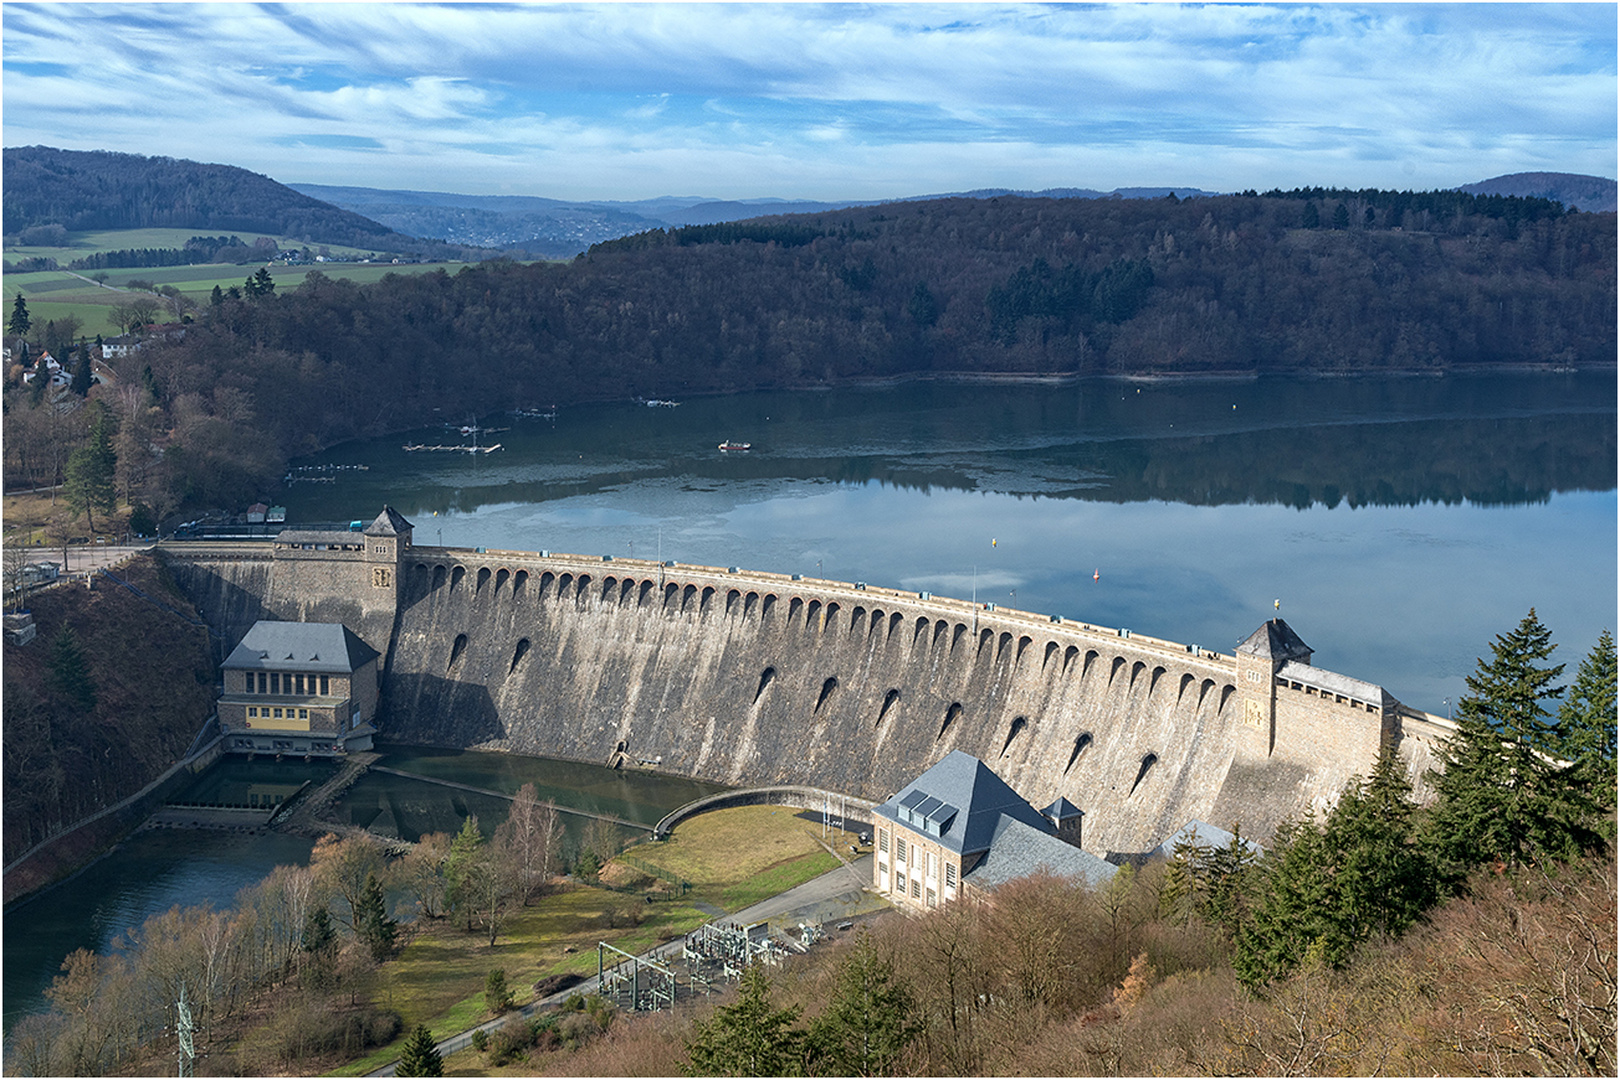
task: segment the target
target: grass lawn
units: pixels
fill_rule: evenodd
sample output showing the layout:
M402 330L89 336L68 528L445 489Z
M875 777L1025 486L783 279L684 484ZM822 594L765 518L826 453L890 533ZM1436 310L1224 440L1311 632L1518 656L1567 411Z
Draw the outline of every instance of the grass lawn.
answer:
M686 878L695 888L683 899L645 904L635 896L577 884L545 896L506 923L493 949L482 931L468 932L445 919L423 926L397 958L382 966L376 1002L401 1012L407 1034L417 1023L426 1023L437 1039L456 1034L491 1018L483 1003L483 984L490 969L503 966L517 1005L530 1001L534 982L555 974L595 975L599 941L635 954L689 932L710 919L692 901L703 901L733 912L835 868L839 862L819 845L820 827L781 807L746 807L709 812L682 823L670 842L636 846L630 853L643 861ZM404 1036L395 1043L334 1071L336 1075L361 1075L395 1059ZM638 905L645 914L641 924L631 927L626 914Z
M836 868L840 863L820 845L821 826L799 817L797 809L775 806L752 806L721 810L698 815L679 824L668 841L638 845L629 854L693 883L689 899L703 901L734 912ZM835 832L829 842L849 843Z
M59 544L54 549L58 561L62 555L59 542L46 535L45 528L54 511L64 511L66 505L63 495L59 490L54 508L49 491L36 494L5 494L3 503L4 541L7 546L15 543L28 547L38 547L40 557L48 557L54 541ZM97 515L96 528L93 535L83 517L75 525L75 536L84 535L87 540L96 535L105 536L111 541L115 538L122 539L130 513L129 507L121 507L113 515Z

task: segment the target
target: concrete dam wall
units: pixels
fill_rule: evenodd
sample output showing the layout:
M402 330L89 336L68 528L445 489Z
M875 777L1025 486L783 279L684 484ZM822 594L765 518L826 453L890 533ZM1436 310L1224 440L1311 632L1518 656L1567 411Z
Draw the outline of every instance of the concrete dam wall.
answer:
M1382 740L1393 740L1419 772L1445 733L1443 720L1405 709L1382 689L1309 666L1309 650L1277 619L1232 655L1063 620L913 593L754 572L537 553L413 547L406 541L384 589L374 567L311 551L267 551L263 545L175 545L165 549L176 578L231 648L258 617L344 622L386 655L379 722L386 738L407 742L639 765L734 785L804 784L880 802L954 748L980 757L1036 806L1063 795L1085 812L1083 846L1094 853L1146 851L1194 817L1264 839L1280 820L1332 802L1350 776L1369 771Z

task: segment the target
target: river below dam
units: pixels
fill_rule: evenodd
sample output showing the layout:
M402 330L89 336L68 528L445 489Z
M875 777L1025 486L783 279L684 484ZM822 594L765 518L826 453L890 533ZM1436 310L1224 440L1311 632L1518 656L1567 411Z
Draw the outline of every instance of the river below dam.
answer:
M18 1017L44 1008L43 994L68 953L81 947L102 952L114 947L116 939L151 916L177 905L229 908L239 890L264 878L276 865L307 865L314 842L307 838L276 833L244 834L205 830L161 828L138 832L75 876L7 910L4 919L4 1019L7 1028ZM467 815L476 815L487 836L506 817L507 799L431 782L441 780L509 795L526 783L534 784L540 800L553 800L562 812L565 851L576 848L594 813L650 827L670 811L724 788L717 785L654 773L514 755L386 746L377 764L393 772L368 772L337 802L334 818L413 841L428 832L456 832ZM336 767L331 763L226 758L202 774L175 802L246 804L248 792L290 794L308 779L326 779ZM627 839L635 830L620 827Z
M1616 625L1616 376L1606 372L1420 378L1267 379L1217 382L914 383L876 388L742 394L652 406L628 401L560 409L554 417L445 417L448 426L350 443L297 462L282 493L290 524L371 519L388 502L414 522L416 543L654 558L818 576L988 602L1228 651L1279 609L1325 668L1383 685L1409 706L1446 714L1492 640L1536 607L1571 675L1602 630ZM308 861L309 841L168 830L142 833L68 883L5 913L6 1020L36 1004L65 952L107 946L121 929L175 902L223 904L276 863ZM527 778L561 804L645 823L713 786L498 755L447 752L390 750L382 765L479 788L511 792ZM455 829L464 813L500 814L503 800L386 774L369 775L337 807L346 820L403 836ZM474 443L494 453L408 452L403 446ZM517 405L551 411L543 388L519 388ZM753 444L745 453L717 449L728 439Z

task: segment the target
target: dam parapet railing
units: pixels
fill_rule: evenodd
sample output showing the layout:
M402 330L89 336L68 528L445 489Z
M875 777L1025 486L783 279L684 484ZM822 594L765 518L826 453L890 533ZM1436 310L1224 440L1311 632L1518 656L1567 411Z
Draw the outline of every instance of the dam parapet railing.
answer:
M1236 656L1192 644L1181 644L1120 628L1104 627L1063 616L1029 612L989 602L977 602L939 596L927 591L907 590L791 574L669 561L662 562L609 555L592 556L569 553L500 549L414 546L402 555L402 562L431 560L435 557L470 562L482 560L497 567L504 562L520 562L575 574L629 573L640 578L674 578L685 584L711 584L718 588L747 583L777 592L796 589L860 603L882 598L953 620L995 624L1004 629L1017 625L1032 631L1061 630L1102 643L1116 644L1122 641L1147 652L1203 661L1235 671Z
M754 805L778 805L801 810L821 811L839 819L846 829L848 820L855 820L868 827L872 826L873 812L878 803L865 799L823 789L798 785L773 785L715 793L690 802L666 814L653 828L654 839L664 840L680 822L698 814L715 810Z

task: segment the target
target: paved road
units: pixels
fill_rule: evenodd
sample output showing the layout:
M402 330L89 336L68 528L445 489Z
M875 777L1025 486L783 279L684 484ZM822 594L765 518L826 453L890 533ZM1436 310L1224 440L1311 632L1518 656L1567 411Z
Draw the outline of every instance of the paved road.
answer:
M728 921L745 927L766 920L774 929L797 926L801 922L814 922L833 926L839 921L887 908L889 903L862 888L871 881L872 855L866 855L810 881L726 917ZM471 1045L473 1032L479 1030L492 1034L513 1015L528 1016L561 1003L574 993L588 994L596 990L597 978L593 976L583 982L526 1005L505 1016L495 1019L439 1042L437 1047L442 1058L460 1051ZM641 954L640 959L659 960L666 954L679 955L682 943L675 940ZM391 1063L369 1076L393 1076L395 1063Z
M137 552L151 549L154 543L149 542L127 545L90 545L70 546L67 550L67 564L63 569L63 574L73 574L115 565ZM53 547L42 544L29 546L30 560L60 562L63 556L63 549L59 546Z

